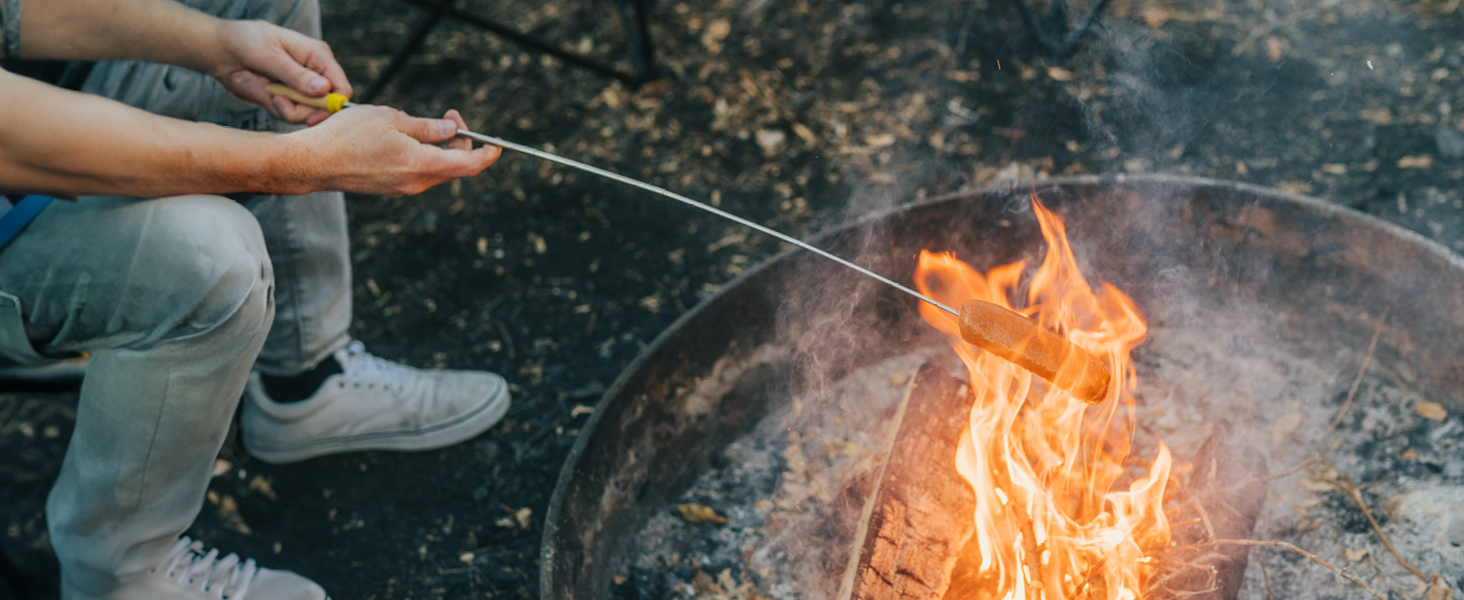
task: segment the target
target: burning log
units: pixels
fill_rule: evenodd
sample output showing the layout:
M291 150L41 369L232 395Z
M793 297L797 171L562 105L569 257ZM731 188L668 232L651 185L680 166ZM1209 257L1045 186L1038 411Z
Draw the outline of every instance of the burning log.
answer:
M966 426L970 400L964 384L944 368L928 362L921 367L897 415L898 427L885 463L864 508L839 596L839 600L935 600L944 595L958 551L972 534L974 526L971 516L976 502L970 486L957 472L952 458Z

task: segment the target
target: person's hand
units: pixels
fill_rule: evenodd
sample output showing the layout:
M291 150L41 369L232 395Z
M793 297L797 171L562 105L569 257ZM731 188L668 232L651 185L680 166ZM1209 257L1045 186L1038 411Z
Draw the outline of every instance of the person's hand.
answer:
M326 188L394 196L417 194L442 182L475 175L497 161L501 148L487 145L473 150L471 140L456 137L456 130L467 126L456 110L449 110L443 119L414 118L398 110L385 107L363 105L345 109L311 129L289 134L295 145L283 159L288 168L310 170L300 176L322 178ZM434 145L448 141L445 148Z
M331 115L327 112L297 104L285 98L271 95L265 88L271 80L281 82L311 96L322 96L331 91L350 97L352 89L343 71L326 43L297 32L262 21L224 21L219 26L220 56L209 73L217 79L234 95L264 107L277 116L291 122L304 122L313 126Z

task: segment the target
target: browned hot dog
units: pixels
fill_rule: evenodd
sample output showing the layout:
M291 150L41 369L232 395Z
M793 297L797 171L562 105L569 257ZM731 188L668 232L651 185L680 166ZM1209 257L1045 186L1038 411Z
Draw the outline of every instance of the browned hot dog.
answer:
M972 300L962 307L960 313L960 332L964 340L1037 375L1082 401L1090 403L1102 402L1107 393L1111 375L1107 364L1091 353L1060 336L1043 328L1024 315L984 301Z

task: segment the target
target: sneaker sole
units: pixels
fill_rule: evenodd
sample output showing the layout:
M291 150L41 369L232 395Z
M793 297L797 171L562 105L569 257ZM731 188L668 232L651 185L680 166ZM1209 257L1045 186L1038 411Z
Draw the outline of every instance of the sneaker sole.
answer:
M329 455L370 450L399 451L423 451L437 449L457 444L473 438L495 425L507 412L512 401L506 387L500 397L456 419L432 427L414 431L372 434L339 438L325 438L304 446L282 449L259 448L246 443L246 449L254 457L271 464L287 464Z

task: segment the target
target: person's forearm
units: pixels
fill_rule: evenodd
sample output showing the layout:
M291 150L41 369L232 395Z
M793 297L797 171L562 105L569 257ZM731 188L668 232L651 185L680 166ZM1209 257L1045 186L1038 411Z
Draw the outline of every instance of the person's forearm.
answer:
M15 193L44 193L65 196L100 194L151 197L196 193L252 192L290 195L328 188L319 164L297 148L298 141L288 135L244 131L156 116L104 98L62 90L0 70L0 106L6 107L0 123L0 190Z
M226 22L190 8L174 0L23 0L20 26L20 52L22 58L68 60L137 59L178 65L207 73L220 57L219 29Z

